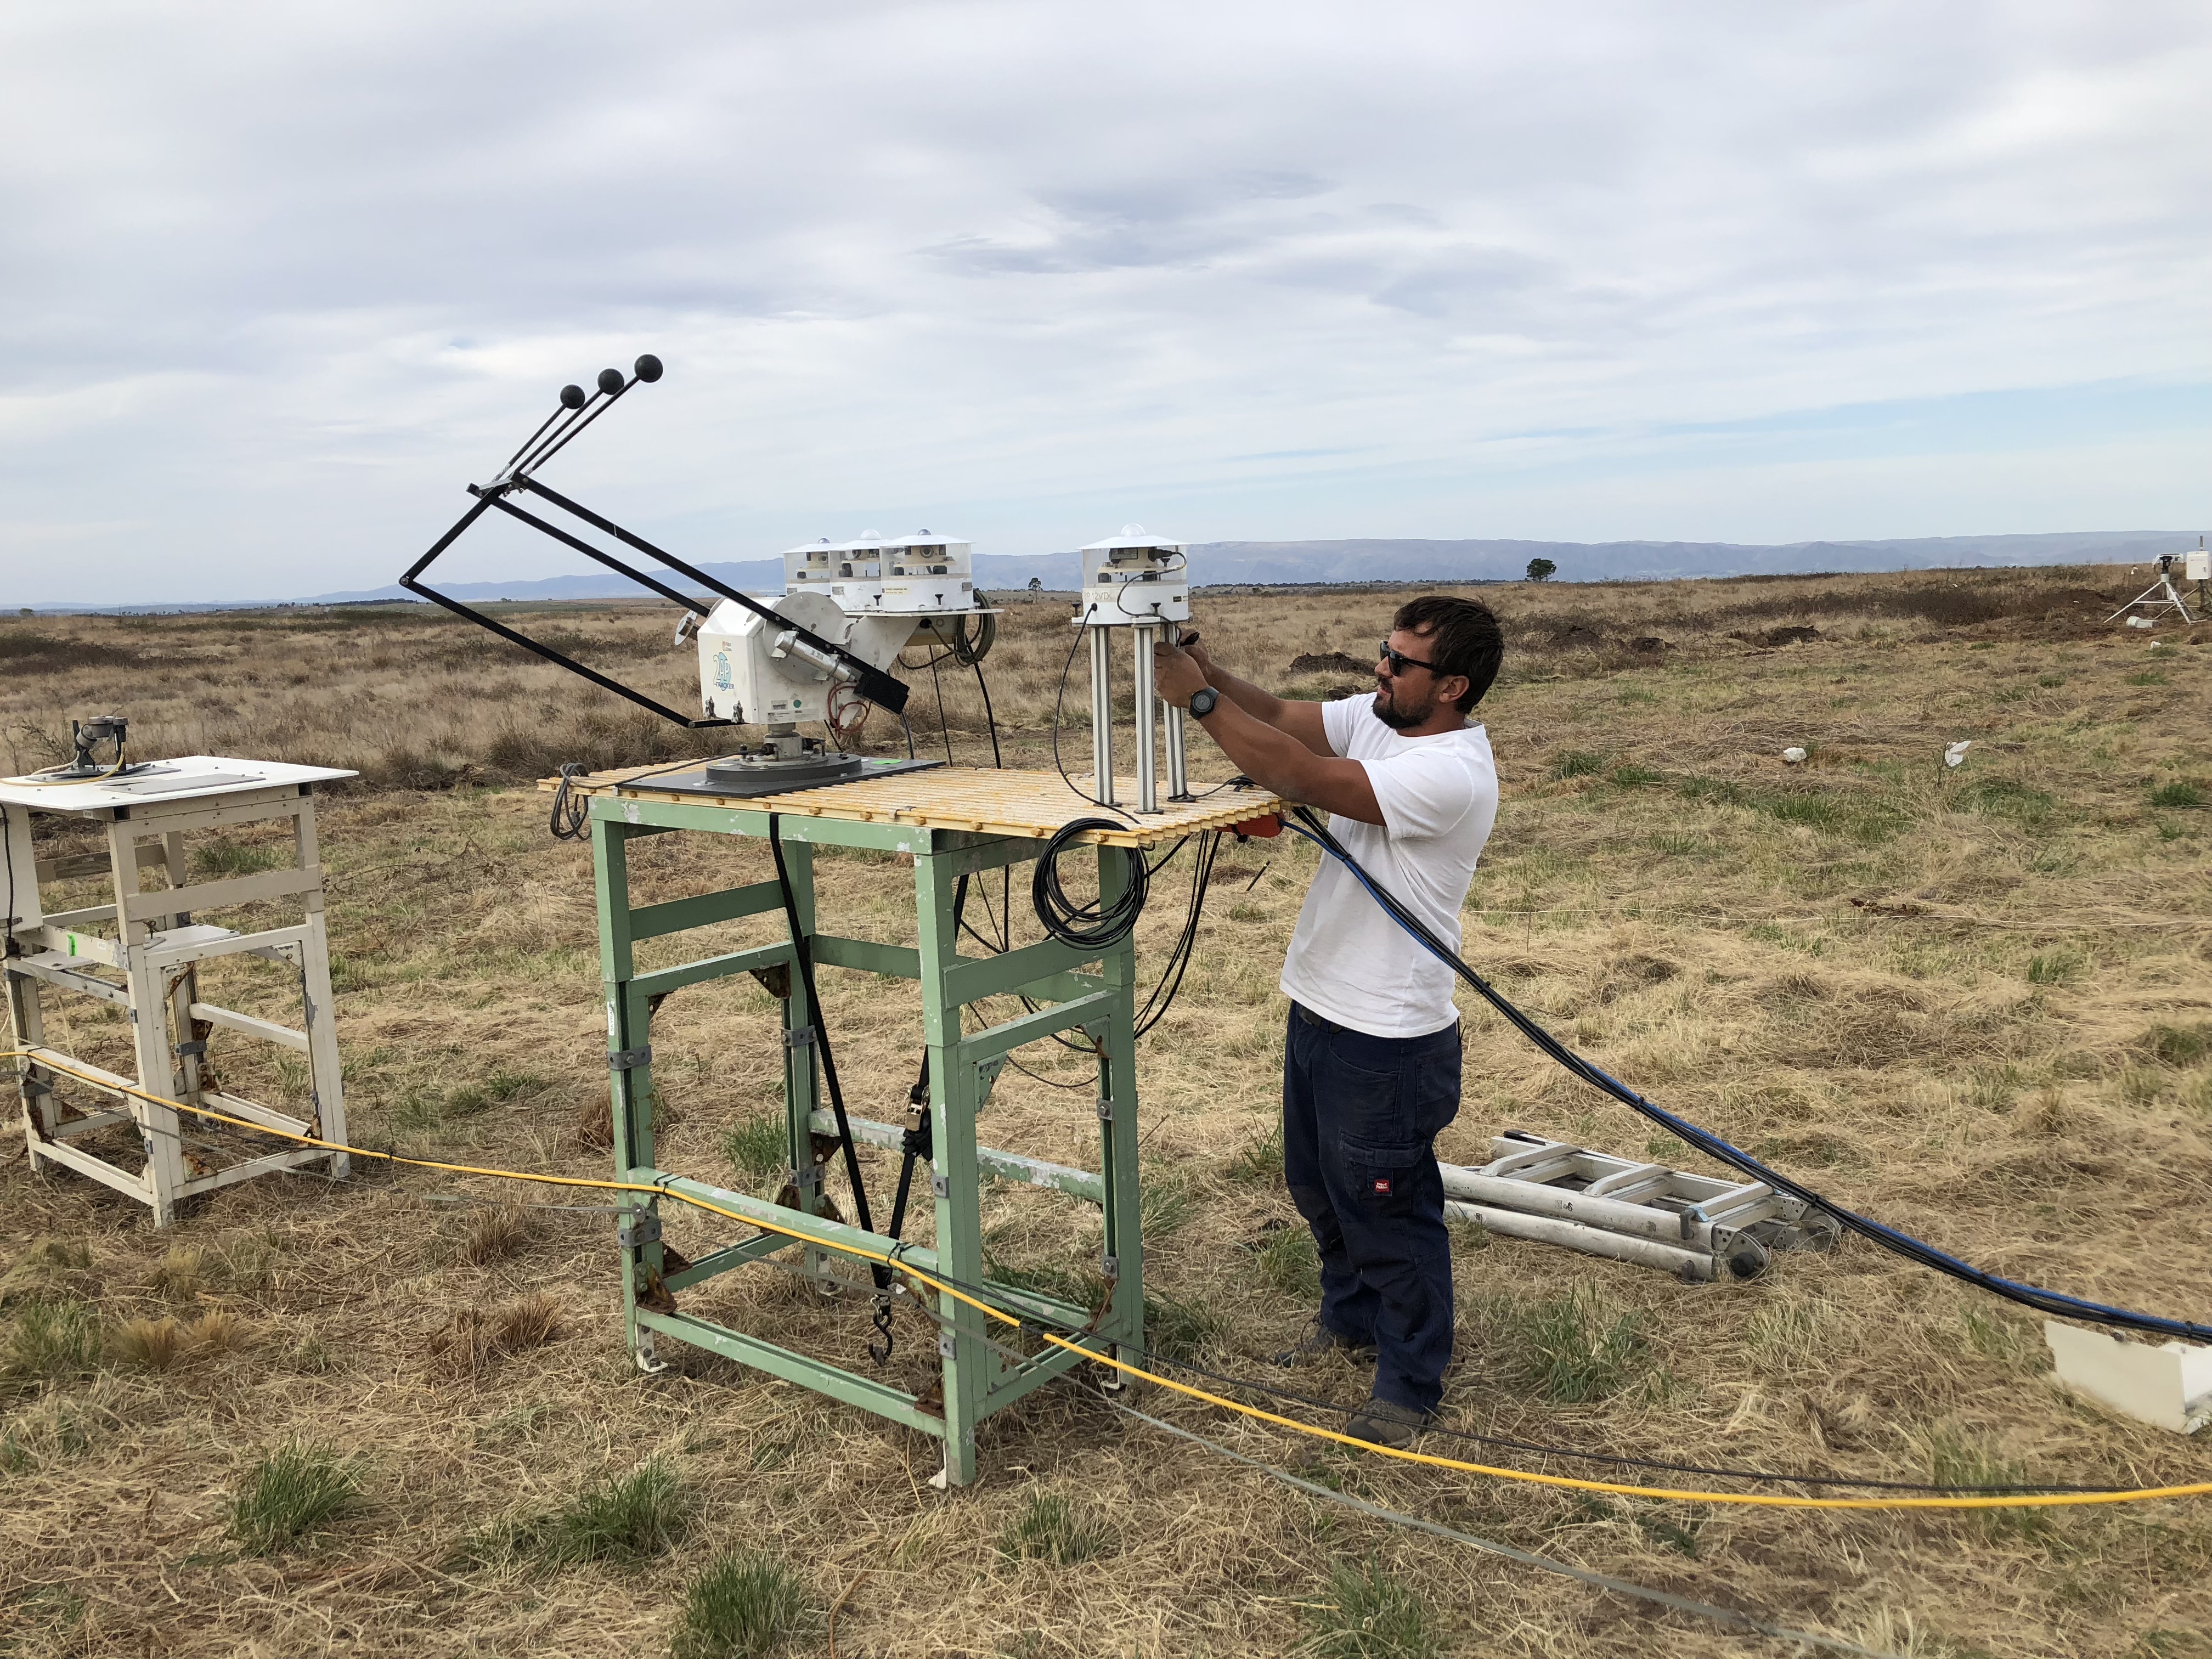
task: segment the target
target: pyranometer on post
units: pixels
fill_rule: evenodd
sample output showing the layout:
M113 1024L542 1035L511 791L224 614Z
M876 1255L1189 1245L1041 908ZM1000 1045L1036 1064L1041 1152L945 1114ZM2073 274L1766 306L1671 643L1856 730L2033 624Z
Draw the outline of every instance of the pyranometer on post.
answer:
M1119 535L1087 544L1082 550L1084 587L1073 621L1087 635L1091 678L1094 798L1103 806L1117 805L1113 747L1113 632L1130 629L1135 720L1137 811L1149 814L1159 811L1157 767L1159 730L1164 726L1170 800L1188 800L1184 710L1169 706L1164 722L1154 684L1153 646L1163 638L1176 644L1191 613L1183 544L1148 535L1140 525L1130 524Z

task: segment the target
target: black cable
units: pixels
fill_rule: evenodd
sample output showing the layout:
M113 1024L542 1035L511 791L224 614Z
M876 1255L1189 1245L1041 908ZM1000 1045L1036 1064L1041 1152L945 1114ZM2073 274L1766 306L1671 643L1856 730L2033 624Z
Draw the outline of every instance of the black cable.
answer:
M1069 822L1054 833L1037 858L1031 884L1033 902L1040 923L1049 935L1074 948L1101 951L1118 944L1132 931L1146 903L1150 871L1139 848L1115 848L1124 855L1127 872L1124 891L1109 903L1102 897L1083 904L1068 896L1059 878L1058 860L1080 834L1097 830L1121 830L1127 826L1102 817L1082 817Z
M1533 1044L1565 1069L1723 1164L1829 1215L1843 1226L1893 1254L2043 1314L2203 1342L2212 1341L2212 1326L2110 1306L1999 1277L1880 1222L1837 1204L1703 1128L1658 1106L1575 1053L1519 1010L1439 940L1422 921L1365 872L1309 809L1297 807L1285 826L1341 861L1392 919L1459 976Z
M588 798L573 792L570 780L587 769L578 763L563 763L559 769L560 781L556 790L550 811L550 831L556 839L566 841L581 840L588 831Z
M1085 627L1079 623L1076 629L1076 639L1064 663L1056 693L1051 730L1051 743L1055 768L1064 784L1080 799L1105 810L1119 812L1132 826L1138 824L1137 817L1125 810L1077 788L1065 768L1060 751L1059 737L1064 703L1065 689L1074 656L1082 647L1088 636ZM1108 825L1113 829L1122 825Z
M769 837L796 962L805 994L813 1040L819 1051L859 1225L864 1231L874 1231L867 1197L834 1059L833 1049L816 982L810 936L802 927L781 840L779 814L771 812L769 818ZM872 1269L878 1290L887 1287L888 1273L878 1264Z
M933 657L928 664L940 726L940 736L945 750L948 767L957 765L951 740L949 725L937 664L943 657Z
M0 915L0 928L5 931L5 956L17 955L20 948L15 934L15 908L17 893L15 869L13 860L14 848L7 805L0 802L0 860L7 864L8 886L7 908L4 915Z
M1157 982L1135 1021L1134 1035L1140 1039L1164 1018L1178 993L1188 965L1193 957L1205 901L1209 890L1220 838L1219 832L1208 832L1200 837L1200 848L1194 859L1192 885L1183 928Z
M994 708L979 656L970 663L977 681L984 707L994 757L994 769L1003 769L1004 765Z

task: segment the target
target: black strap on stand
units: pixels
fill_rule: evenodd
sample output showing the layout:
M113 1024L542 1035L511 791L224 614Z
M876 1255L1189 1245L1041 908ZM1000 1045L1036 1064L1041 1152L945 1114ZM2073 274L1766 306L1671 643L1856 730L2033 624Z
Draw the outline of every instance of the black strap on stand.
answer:
M807 1006L836 1125L840 1146L852 1194L858 1224L863 1231L874 1231L863 1178L835 1063L834 1054L817 992L809 933L802 927L781 840L779 814L769 814L769 836L796 962L807 1000ZM871 1271L878 1291L887 1289L890 1279L886 1267L876 1263Z

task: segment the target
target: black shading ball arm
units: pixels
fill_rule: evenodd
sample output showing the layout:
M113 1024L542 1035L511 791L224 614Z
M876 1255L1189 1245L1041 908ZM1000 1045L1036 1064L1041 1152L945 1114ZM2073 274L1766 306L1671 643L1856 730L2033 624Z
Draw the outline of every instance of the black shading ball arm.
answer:
M761 617L842 663L858 695L896 714L903 710L910 689L897 678L611 521L538 482L533 473L636 385L656 383L665 373L660 359L648 353L637 358L629 378L615 368L602 370L591 395L574 384L562 387L555 410L488 485L468 485L475 503L398 579L401 587L619 696L688 729L733 725L728 720L690 717L526 635L422 580L428 568L488 511L495 508L687 611L706 612L713 601L688 594L523 507L510 497L527 494Z

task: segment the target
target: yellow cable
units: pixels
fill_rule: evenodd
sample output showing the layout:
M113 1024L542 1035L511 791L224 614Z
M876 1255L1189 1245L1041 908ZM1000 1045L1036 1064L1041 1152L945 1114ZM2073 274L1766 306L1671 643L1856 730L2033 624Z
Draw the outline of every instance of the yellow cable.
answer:
M1954 1510L2066 1507L2212 1495L2212 1482L2099 1492L1909 1498L1828 1498L1732 1493L1644 1486L1534 1473L1384 1446L1301 1422L1158 1375L1121 1359L1099 1354L1045 1330L1038 1332L1047 1342L1117 1371L1245 1417L1358 1450L1405 1462L1528 1484L1619 1496L1776 1509L1844 1510ZM320 1149L439 1171L591 1189L640 1193L678 1201L762 1231L886 1266L1002 1323L1022 1329L1022 1320L888 1254L830 1241L660 1186L603 1179L529 1173L417 1158L358 1148L282 1130L86 1074L32 1049L0 1050L0 1059L27 1059L41 1068L63 1073L94 1087Z

